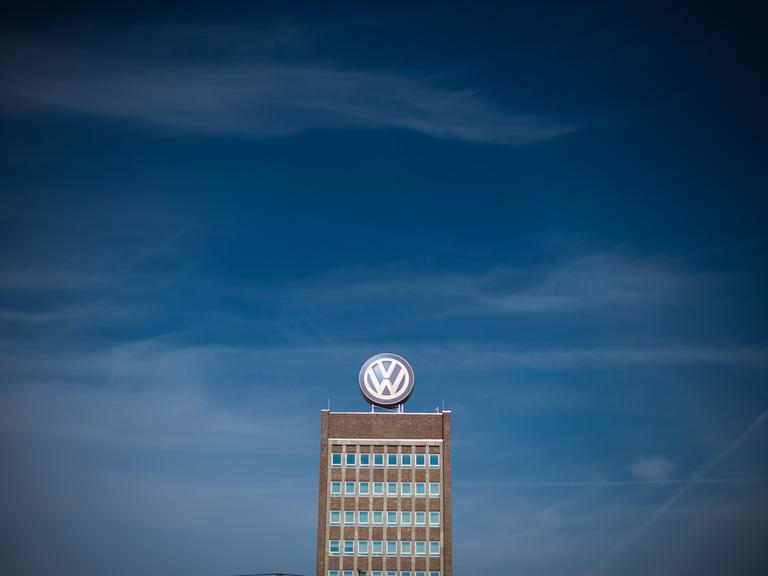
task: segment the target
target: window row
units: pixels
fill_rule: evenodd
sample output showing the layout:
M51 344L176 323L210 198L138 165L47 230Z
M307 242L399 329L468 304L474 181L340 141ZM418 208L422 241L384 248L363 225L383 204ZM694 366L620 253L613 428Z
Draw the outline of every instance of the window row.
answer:
M369 575L374 576L440 576L440 571L435 571L426 572L424 571L400 571L399 573L396 571L371 571ZM364 571L342 570L344 571L334 570L328 570L328 576L368 576L368 572Z
M347 556L383 556L397 556L399 551L399 556L427 556L427 550L430 556L440 556L440 541L382 541L378 540L370 541L362 540L358 541L352 540L329 540L329 555L334 556L342 555Z
M358 511L360 512L331 510L330 513L330 525L338 525L342 524L342 519L344 525L359 525L363 526L372 525L383 525L386 517L386 525L417 526L426 526L427 518L430 526L440 526L440 511L434 511L430 512L418 511L414 512L408 511L397 512L393 511Z
M409 468L413 467L420 468L430 467L431 468L439 468L440 462L440 454L410 454L406 453L402 454L388 453L389 454L377 453L372 454L364 453L340 453L336 452L331 454L331 463L333 467L341 467L343 462L346 467L360 467L365 468L372 467L385 467L394 468L398 467Z
M435 571L426 572L424 571L400 571L399 573L396 571L370 571L371 576L399 576L424 576L440 576L440 571ZM342 571L336 570L328 570L328 576L368 576L368 572L364 571L358 571L346 570Z
M423 497L428 495L432 497L440 496L440 482L434 482L427 483L423 482L417 482L413 483L409 482L351 482L331 481L331 495L342 495L343 488L343 495L352 496L356 495L363 496L384 496L386 486L386 496L412 496Z

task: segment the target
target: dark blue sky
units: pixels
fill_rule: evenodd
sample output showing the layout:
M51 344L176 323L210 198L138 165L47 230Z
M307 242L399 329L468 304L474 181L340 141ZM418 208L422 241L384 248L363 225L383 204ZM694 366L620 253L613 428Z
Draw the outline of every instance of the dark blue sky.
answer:
M455 571L464 576L492 572L532 575L761 575L768 572L764 535L768 529L768 281L765 188L765 48L757 10L747 3L545 2L494 4L247 3L77 4L8 5L0 29L0 432L0 571L9 574L144 574L221 576L249 571L313 571L320 408L366 410L355 384L362 361L381 350L402 354L414 365L417 386L407 409L428 412L444 401L455 417Z

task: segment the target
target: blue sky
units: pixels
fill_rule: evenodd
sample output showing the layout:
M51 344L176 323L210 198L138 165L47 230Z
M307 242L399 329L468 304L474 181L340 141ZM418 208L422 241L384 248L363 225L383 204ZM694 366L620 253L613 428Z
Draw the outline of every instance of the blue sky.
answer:
M395 351L413 363L417 384L407 409L429 412L445 402L455 419L455 572L462 576L492 572L532 575L756 575L768 572L764 536L768 526L768 359L763 45L757 12L746 3L549 2L494 4L136 4L56 4L9 8L0 37L0 167L3 177L0 211L0 571L5 573L221 575L278 570L310 574L314 567L319 409L366 410L355 383L360 365L375 352Z

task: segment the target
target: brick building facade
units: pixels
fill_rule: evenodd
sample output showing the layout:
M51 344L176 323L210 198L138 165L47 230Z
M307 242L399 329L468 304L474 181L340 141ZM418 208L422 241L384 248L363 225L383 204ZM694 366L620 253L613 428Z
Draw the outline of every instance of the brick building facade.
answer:
M316 576L452 576L451 483L451 413L333 413L323 409L321 413L321 445Z

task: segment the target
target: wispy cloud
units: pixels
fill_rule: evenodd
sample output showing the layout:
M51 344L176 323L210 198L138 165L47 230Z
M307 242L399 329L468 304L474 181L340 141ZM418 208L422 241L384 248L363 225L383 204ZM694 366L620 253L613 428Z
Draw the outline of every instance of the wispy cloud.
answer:
M324 128L406 129L434 137L479 142L519 145L552 139L574 130L574 126L528 113L515 112L492 103L475 89L446 87L428 77L373 70L351 69L342 65L285 64L267 59L243 58L212 63L205 61L183 66L138 52L132 57L112 60L67 47L36 47L30 50L23 46L12 49L0 65L0 100L3 113L72 112L139 121L167 128L258 137L277 136Z
M659 457L639 457L630 468L630 472L641 481L662 482L669 480L671 475L675 468L675 463L668 459Z

